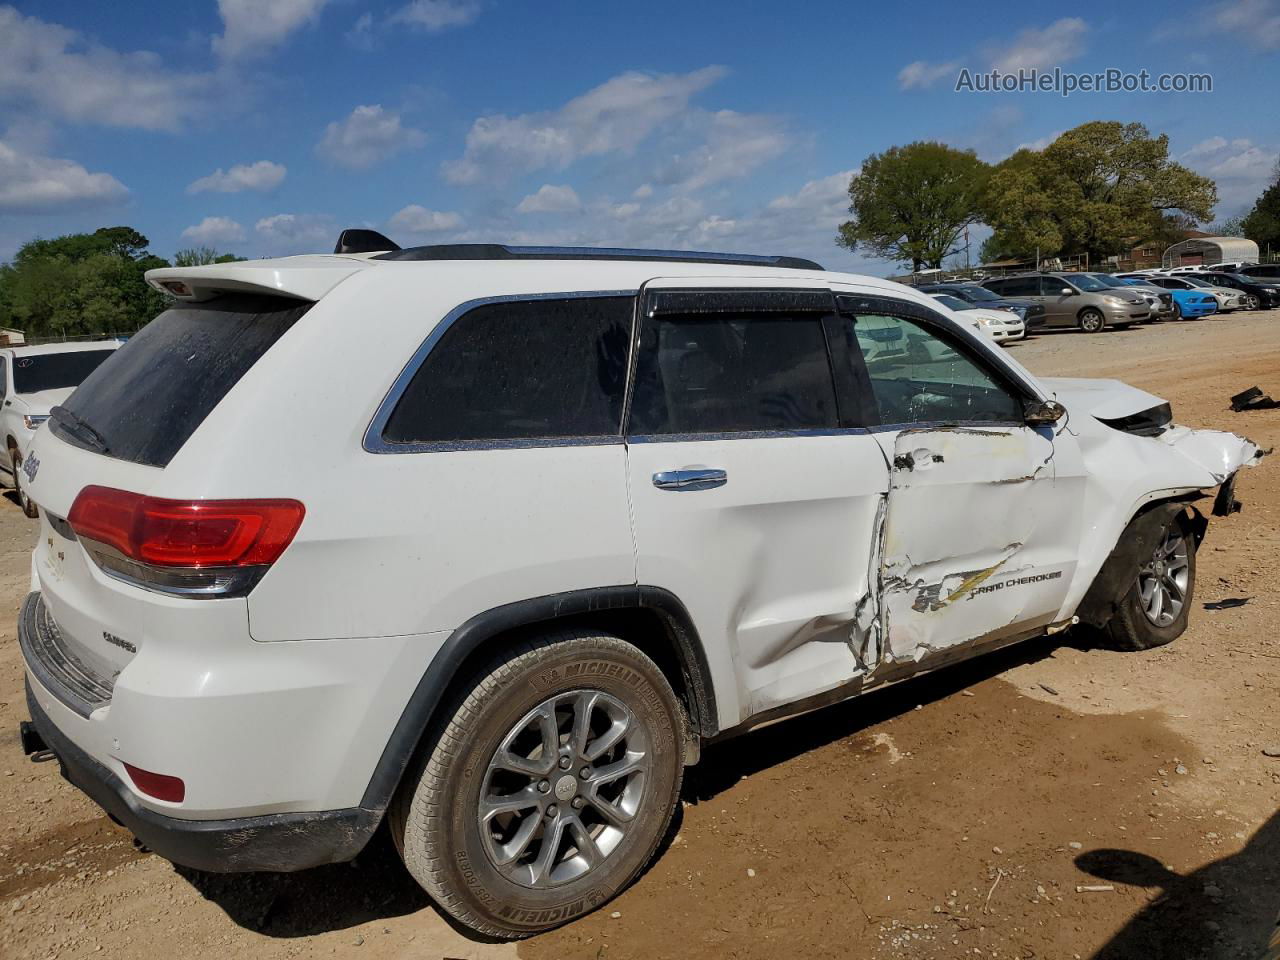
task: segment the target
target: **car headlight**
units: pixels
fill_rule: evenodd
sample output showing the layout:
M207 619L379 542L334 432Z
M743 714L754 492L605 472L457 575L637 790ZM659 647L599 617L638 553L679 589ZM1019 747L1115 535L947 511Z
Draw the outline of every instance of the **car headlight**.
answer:
M1028 310L1026 306L1014 306L1007 308L1008 311L1016 315L1021 320L1025 320Z
M29 414L23 416L23 422L25 427L29 430L35 430L41 424L45 422L49 419L49 415L33 415Z
M997 321L993 318L985 317L978 318L978 323L982 326L991 326L995 325Z
M1118 296L1108 295L1103 297L1103 299L1112 304L1122 306L1130 302Z

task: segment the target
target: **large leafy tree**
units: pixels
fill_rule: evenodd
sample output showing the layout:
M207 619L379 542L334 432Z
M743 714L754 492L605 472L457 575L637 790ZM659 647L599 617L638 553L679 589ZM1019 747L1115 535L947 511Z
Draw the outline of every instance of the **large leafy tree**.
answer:
M1167 135L1152 137L1144 124L1094 121L1065 132L1041 151L1019 150L996 167L983 198L983 219L994 229L986 251L1027 256L1038 248L1042 254L1087 253L1096 258L1119 252L1135 240L1153 236L1179 216L1196 223L1210 219L1218 197L1215 182L1169 159Z
M1270 186L1263 192L1241 224L1244 235L1257 243L1261 251L1280 252L1280 161L1278 164Z
M176 251L174 258L174 266L184 267L242 261L246 259L230 253L220 253L215 249L205 246L187 248Z
M849 185L851 220L840 225L836 243L849 249L864 249L874 256L911 264L913 269L940 267L943 259L954 251L964 228L978 220L983 187L989 168L971 151L959 150L936 142L917 142L869 156Z
M145 270L169 265L167 261L147 252L148 238L128 226L102 228L92 233L68 235L50 239L34 239L21 247L10 264L0 267L0 326L21 328L30 336L72 336L130 332L138 329L163 309L168 300L144 282Z

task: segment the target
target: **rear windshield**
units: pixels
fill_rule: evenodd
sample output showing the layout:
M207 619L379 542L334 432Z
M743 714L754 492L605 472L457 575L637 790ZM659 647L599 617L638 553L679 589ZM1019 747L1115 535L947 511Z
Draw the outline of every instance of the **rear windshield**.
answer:
M112 354L114 350L93 350L18 356L13 359L14 392L21 394L35 393L40 391L76 387L106 359Z
M277 297L233 296L202 303L181 303L159 315L87 378L64 405L53 408L52 429L65 441L119 459L159 467L165 466L225 395L273 344L313 305Z

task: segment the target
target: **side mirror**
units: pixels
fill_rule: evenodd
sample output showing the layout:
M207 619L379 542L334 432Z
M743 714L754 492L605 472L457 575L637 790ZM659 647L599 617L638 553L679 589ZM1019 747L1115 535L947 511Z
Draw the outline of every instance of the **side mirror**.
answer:
M1063 286L1064 287L1059 290L1059 294L1065 296L1070 296L1074 294L1073 288Z
M1066 413L1066 408L1058 402L1053 400L1039 401L1029 400L1024 402L1024 422L1031 426L1049 425L1058 422Z

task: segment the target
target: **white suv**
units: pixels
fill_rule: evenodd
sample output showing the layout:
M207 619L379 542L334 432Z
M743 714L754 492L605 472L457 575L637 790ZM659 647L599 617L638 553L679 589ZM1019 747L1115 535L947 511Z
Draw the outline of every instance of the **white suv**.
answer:
M1186 627L1204 518L1192 502L1218 488L1217 512L1231 510L1234 474L1260 454L1239 436L1172 425L1167 403L1114 381L1037 380L985 338L906 287L783 258L483 246L410 249L154 270L147 277L178 300L81 385L37 438L25 476L44 517L19 630L30 694L24 748L56 752L68 777L161 856L208 870L289 870L353 858L385 818L413 876L458 921L490 936L519 937L568 920L610 900L643 869L669 825L687 765L708 741L1084 620L1131 650L1170 642Z
M36 516L36 509L22 485L21 463L36 429L49 418L51 408L69 397L74 388L121 345L115 340L4 347L0 349L0 433L5 443L4 456L0 458L0 484L13 487L25 512L30 517Z

